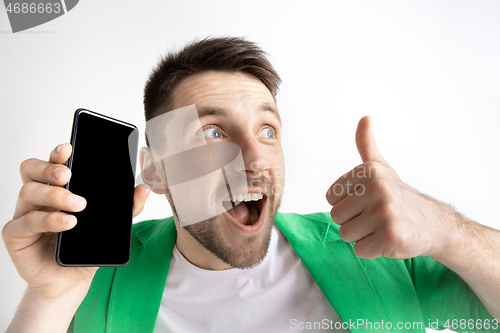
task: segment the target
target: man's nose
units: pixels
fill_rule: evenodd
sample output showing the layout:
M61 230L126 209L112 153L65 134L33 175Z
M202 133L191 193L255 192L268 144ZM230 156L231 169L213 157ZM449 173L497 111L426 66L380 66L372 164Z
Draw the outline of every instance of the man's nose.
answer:
M257 176L269 170L270 169L270 165L268 157L265 151L261 145L256 138L252 138L254 139L247 140L239 145L241 150L242 156L244 161L245 173L252 176Z

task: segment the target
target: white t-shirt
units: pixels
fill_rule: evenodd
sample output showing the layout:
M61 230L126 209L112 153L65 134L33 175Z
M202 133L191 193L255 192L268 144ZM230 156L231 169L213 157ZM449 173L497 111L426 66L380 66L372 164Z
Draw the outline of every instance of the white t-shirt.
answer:
M340 319L282 233L274 225L268 253L260 265L252 269L232 269L220 271L207 270L196 267L185 259L175 247L173 253L163 296L154 333L207 333L211 332L222 333L246 332L251 333L308 332L320 331L337 332L347 332L347 330L335 330L335 326L340 327Z

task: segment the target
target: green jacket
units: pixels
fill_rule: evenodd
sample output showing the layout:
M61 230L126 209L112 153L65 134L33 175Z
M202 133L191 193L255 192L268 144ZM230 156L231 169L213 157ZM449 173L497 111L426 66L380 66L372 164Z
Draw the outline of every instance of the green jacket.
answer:
M319 213L304 215L289 213L277 213L275 223L285 236L341 319L348 325L349 332L425 332L425 327L437 321L439 329L443 329L448 320L449 328L459 332L496 332L493 319L474 293L458 275L440 263L428 257L418 257L404 260L384 258L372 259L361 259L355 255L352 243L346 243L339 237L338 230L339 226L332 222L329 213ZM144 221L133 225L131 259L127 266L117 268L113 267L100 268L97 272L87 295L74 317L67 332L153 332L163 293L176 236L176 231L173 216L165 219ZM470 319L483 324L489 322L489 329L460 327L461 321ZM398 330L396 325L408 325L415 322L421 323L421 329L416 328ZM390 321L392 329L387 327Z

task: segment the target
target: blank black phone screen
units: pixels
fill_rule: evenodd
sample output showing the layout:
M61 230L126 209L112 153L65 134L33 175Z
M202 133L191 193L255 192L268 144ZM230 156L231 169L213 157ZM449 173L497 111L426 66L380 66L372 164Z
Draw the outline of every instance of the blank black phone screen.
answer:
M128 264L130 253L134 188L135 184L135 168L137 155L138 129L133 125L83 109L78 109L75 113L71 142L73 146L73 151L67 165L72 170L72 176L66 188L73 193L84 197L88 204L82 212L70 212L77 217L77 224L73 229L59 233L56 251L56 261L62 266L122 266Z

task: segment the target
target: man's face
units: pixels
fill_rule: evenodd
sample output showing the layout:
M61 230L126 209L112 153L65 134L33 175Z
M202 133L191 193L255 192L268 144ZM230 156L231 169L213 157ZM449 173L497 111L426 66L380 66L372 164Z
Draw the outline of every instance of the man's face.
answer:
M240 171L246 174L249 194L258 198L261 193L263 199L256 201L223 202L228 211L207 220L184 227L199 243L213 253L225 263L237 268L248 268L260 263L267 253L272 225L281 200L284 183L284 161L281 143L281 123L275 102L267 87L252 75L211 71L190 76L180 82L173 92L173 109L195 104L201 124L201 132L208 144L223 141L234 143L240 147L245 169ZM167 188L167 196L172 206L173 202L170 193ZM235 195L246 193L231 193ZM176 215L175 205L173 210Z

